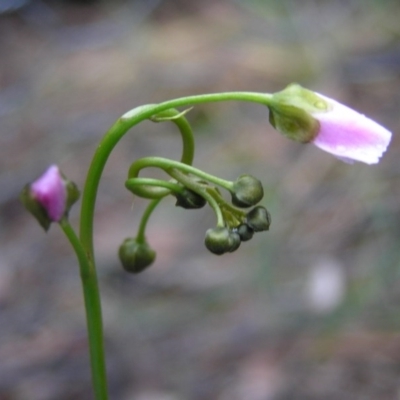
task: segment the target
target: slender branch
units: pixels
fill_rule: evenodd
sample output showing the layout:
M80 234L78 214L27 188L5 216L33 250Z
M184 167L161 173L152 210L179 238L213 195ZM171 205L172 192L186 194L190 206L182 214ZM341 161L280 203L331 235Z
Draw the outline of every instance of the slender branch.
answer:
M151 120L155 122L159 122L170 121L174 123L178 128L180 132L182 140L183 147L182 149L181 162L190 165L193 163L194 155L195 148L194 137L190 124L184 116L184 113L181 113L174 109L169 109L152 116Z
M148 221L152 213L155 209L162 199L163 198L159 198L151 201L144 212L141 219L137 234L136 239L138 243L145 243L145 232Z
M192 180L184 174L179 171L180 170L172 169L169 172L171 176L184 184L188 188L205 198L214 211L216 215L217 219L217 226L222 227L225 225L223 215L220 207L218 203L211 194L210 195L206 188L204 188L200 185L194 184Z
M93 386L96 400L108 400L108 395L104 351L103 327L102 320L100 297L95 267L93 263L87 259L86 253L78 237L66 218L60 221L60 226L74 249L78 259L83 290L88 332L88 337Z
M229 181L222 179L210 174L204 172L192 166L168 159L160 157L144 157L134 162L131 166L128 173L129 178L135 178L139 175L140 170L149 167L157 167L162 169L168 173L171 168L177 169L186 173L189 173L197 176L200 178L213 183L224 188L229 191L233 188L233 183Z
M155 199L164 197L172 192L177 193L184 194L184 188L176 183L169 181L162 180L158 179L148 178L129 178L125 183L125 187L134 194L141 197L149 199ZM153 191L154 188L160 189L164 189L162 190Z

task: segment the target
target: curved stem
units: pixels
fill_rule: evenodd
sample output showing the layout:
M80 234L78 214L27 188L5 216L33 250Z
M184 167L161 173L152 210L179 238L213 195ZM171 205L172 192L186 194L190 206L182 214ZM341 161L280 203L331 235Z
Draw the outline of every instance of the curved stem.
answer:
M195 146L193 133L190 125L186 118L184 117L184 113L178 111L174 109L169 109L158 113L151 118L152 121L157 122L170 121L174 123L178 128L180 132L182 140L183 146L182 151L181 162L187 164L191 165L193 163Z
M145 237L145 232L148 221L152 213L162 199L163 198L158 198L153 200L152 200L147 207L142 216L138 230L136 238L137 242L143 244L146 242Z
M214 197L210 195L206 188L202 188L200 185L192 183L194 182L184 174L177 170L171 168L170 175L176 179L181 182L188 188L192 190L196 193L200 195L207 201L214 211L216 215L217 219L217 227L224 227L225 225L224 218L220 207L218 203Z
M180 106L188 106L201 103L228 101L239 101L254 102L266 106L270 103L271 95L269 94L248 92L227 92L225 93L207 94L184 97L164 102L157 105L146 105L138 107L124 114L109 130L103 138L96 151L88 172L82 198L81 214L80 235L81 241L88 255L89 259L93 259L93 219L98 188L101 175L109 156L114 147L130 128L158 113Z
M160 157L144 157L134 162L131 166L128 173L129 178L136 178L141 170L147 167L157 167L162 169L168 173L171 168L174 168L187 173L198 176L200 178L213 183L224 188L229 191L233 188L233 183L229 181L222 179L210 174L204 172L192 166L188 165L172 160Z
M152 199L161 198L167 195L171 192L180 194L184 194L184 188L176 183L169 181L162 180L150 178L129 178L125 183L125 187L134 194L143 198ZM167 189L162 192L159 191L155 192L151 190L153 188L146 188L149 186Z
M96 274L96 270L93 264L88 259L85 251L75 232L70 225L65 217L59 224L74 249L77 256L80 268L80 274L82 282L87 323L89 347L93 386L96 400L107 400L108 396L106 373L104 353L103 336L103 329L100 298Z
M150 178L130 178L125 182L125 186L129 191L138 196L144 198L151 199L155 199L162 198L166 196L172 192L175 193L179 193L183 194L183 188L175 183L168 181Z
M268 106L271 102L272 95L267 93L245 92L226 92L222 93L204 94L183 97L163 102L153 106L152 110L143 110L143 120L153 115L168 109L184 106L190 106L195 104L228 101L241 101L258 103L262 105ZM137 108L129 111L122 116L121 119L129 121L137 117Z

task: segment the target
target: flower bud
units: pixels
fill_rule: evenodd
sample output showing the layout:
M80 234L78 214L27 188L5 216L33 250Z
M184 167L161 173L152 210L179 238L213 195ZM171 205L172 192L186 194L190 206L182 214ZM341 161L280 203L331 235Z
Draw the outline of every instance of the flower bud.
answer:
M256 232L269 230L269 229L271 222L271 217L267 209L261 206L258 206L254 208L248 213L247 214L247 225L251 228Z
M79 191L74 183L66 179L62 174L57 165L52 165L46 170L44 174L31 184L27 184L21 192L20 199L29 212L34 216L42 227L47 230L52 222L58 222L67 215L71 207L79 199Z
M228 252L232 252L238 249L241 242L239 234L236 232L231 231L225 227L215 227L207 230L205 238L205 245L209 251L215 254L220 255Z
M230 234L230 247L228 251L231 252L232 252L236 251L239 247L241 243L241 239L239 234L235 231L231 231Z
M251 227L246 224L242 224L237 227L237 233L239 234L241 241L246 241L250 240L253 236L254 235L254 231Z
M235 206L244 208L252 206L257 204L263 197L264 193L262 185L260 181L254 177L250 175L241 175L234 183L231 193L232 197L232 202Z
M136 239L132 238L126 238L122 244L119 249L119 257L123 267L127 272L134 273L139 273L143 271L153 263L156 257L155 251L149 247L148 243L138 243Z
M175 196L177 200L175 204L177 206L181 207L185 209L197 209L201 208L206 204L206 200L200 195L190 189L184 188L183 193L174 193Z

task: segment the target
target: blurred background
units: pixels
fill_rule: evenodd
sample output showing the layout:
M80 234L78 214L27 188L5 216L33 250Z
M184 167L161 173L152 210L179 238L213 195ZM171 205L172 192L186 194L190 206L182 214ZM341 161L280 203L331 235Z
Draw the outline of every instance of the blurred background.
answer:
M133 236L147 201L135 199L123 187L129 164L139 157L151 155L179 158L181 144L172 124L143 123L130 132L116 148L105 169L96 209L95 240L103 305L111 400L205 400L398 399L400 395L400 247L400 164L398 160L400 119L400 3L396 0L246 0L122 0L116 1L0 0L0 400L92 399L82 294L75 256L56 224L46 235L19 203L18 194L23 185L39 176L49 164L55 163L82 188L91 157L102 135L118 117L133 107L191 94L237 90L274 92L294 81L334 98L372 117L394 133L392 144L379 165L345 164L316 148L292 142L272 131L265 107L235 102L195 107L188 115L197 136L196 166L218 176L233 180L242 173L252 173L263 182L266 194L262 202L272 213L271 231L257 235L233 254L217 257L208 252L203 245L205 231L216 224L211 209L190 211L175 208L172 198L163 202L151 219L146 237L159 258L149 270L135 277L124 272L118 263L117 250L124 237ZM77 227L79 207L73 209L70 222Z

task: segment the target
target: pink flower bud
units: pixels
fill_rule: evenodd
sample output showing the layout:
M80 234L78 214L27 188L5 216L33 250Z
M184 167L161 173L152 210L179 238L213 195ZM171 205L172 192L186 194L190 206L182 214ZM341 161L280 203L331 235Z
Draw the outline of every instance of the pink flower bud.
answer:
M386 150L391 140L391 133L386 129L374 121L346 106L334 100L319 94L316 94L320 97L325 100L328 105L328 110L320 112L311 112L312 116L319 121L319 130L312 142L318 147L332 154L345 161L360 161L369 164L373 164L378 163L380 158Z
M57 165L51 165L42 176L32 183L25 185L20 195L20 199L25 207L36 219L47 232L52 222L60 222L63 218L68 216L68 212L72 206L79 198L79 191L75 183L66 179L62 174Z
M60 221L66 211L67 195L64 180L57 165L51 165L42 176L32 183L30 187L31 195L45 210L50 220L54 222Z

